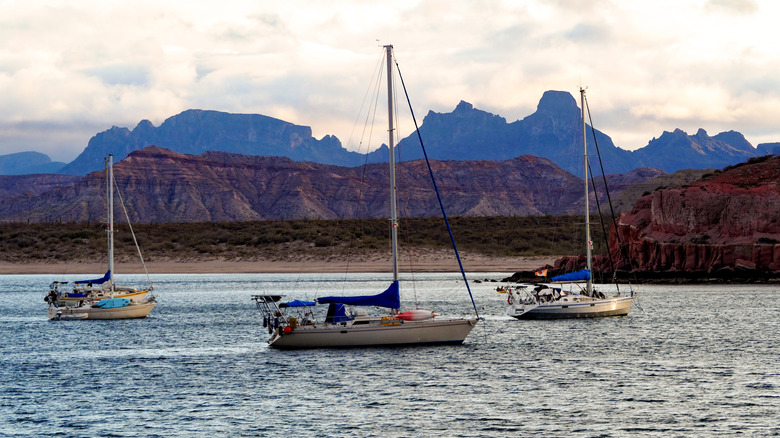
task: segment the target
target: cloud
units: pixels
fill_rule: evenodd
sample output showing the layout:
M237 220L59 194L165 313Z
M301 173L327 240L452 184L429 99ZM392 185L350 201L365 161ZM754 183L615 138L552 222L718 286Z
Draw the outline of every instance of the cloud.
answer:
M711 11L729 13L751 14L757 12L759 9L757 2L752 0L709 0L706 4L705 8Z
M123 85L146 86L149 79L149 70L146 66L125 64L113 64L115 65L94 66L83 70L83 73L89 76L93 76L98 78L104 83L110 86Z
M780 7L770 1L712 0L702 3L661 0L649 3L606 0L584 3L572 0L513 2L508 1L406 0L382 4L352 0L271 2L228 0L220 2L147 1L103 2L95 0L66 3L32 0L23 4L0 3L0 154L26 150L51 151L54 160L69 161L82 151L91 136L114 125L132 127L145 118L156 124L189 108L261 114L312 127L315 136L337 135L346 145L379 63L382 44L393 44L418 117L430 111L449 112L461 99L513 121L531 114L543 92L552 89L576 92L579 84L588 85L595 126L610 135L618 146L634 150L665 131L677 128L692 132L701 127L712 133L733 129L742 132L753 144L780 140L780 130L770 115L780 113L780 59L774 17L780 16Z

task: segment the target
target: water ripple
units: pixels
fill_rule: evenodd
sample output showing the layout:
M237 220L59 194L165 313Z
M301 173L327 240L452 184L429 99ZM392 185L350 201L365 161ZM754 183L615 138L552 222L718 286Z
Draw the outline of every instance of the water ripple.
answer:
M266 335L248 296L261 291L287 293L306 281L318 292L341 294L383 288L385 275L357 274L344 283L329 275L289 275L194 275L154 276L160 303L150 318L136 321L91 321L47 322L41 297L51 279L45 276L0 276L0 335L3 339L0 361L0 436L287 436L424 436L483 437L506 436L712 436L742 434L761 436L780 434L776 419L780 416L780 376L775 363L780 354L775 338L780 329L777 292L772 286L682 287L654 286L643 288L642 309L623 319L522 322L504 316L501 300L488 284L472 286L485 318L462 346L297 352L274 351L265 344ZM462 314L471 303L451 292L451 274L424 275L416 290L421 308L434 308L446 314ZM691 304L728 302L727 308ZM312 299L311 293L289 294L291 298ZM442 291L453 301L442 301Z

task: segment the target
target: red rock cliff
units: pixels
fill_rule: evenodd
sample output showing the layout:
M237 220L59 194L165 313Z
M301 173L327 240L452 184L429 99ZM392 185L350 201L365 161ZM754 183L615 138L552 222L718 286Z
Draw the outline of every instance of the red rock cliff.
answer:
M780 155L769 158L758 158L741 165L730 167L685 186L661 189L639 199L631 211L620 216L617 222L618 234L632 261L632 267L623 264L622 268L642 272L702 272L711 273L735 270L780 272ZM618 244L614 231L611 235L610 247L613 254L617 249Z

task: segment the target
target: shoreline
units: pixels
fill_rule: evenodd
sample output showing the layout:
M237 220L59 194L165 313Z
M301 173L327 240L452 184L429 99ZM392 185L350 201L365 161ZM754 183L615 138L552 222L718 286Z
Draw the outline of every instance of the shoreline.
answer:
M338 259L322 260L255 260L251 261L229 260L199 260L195 261L175 260L151 261L146 263L149 274L182 274L235 273L338 273L349 272L360 273L393 271L389 259L376 259L353 262ZM557 257L492 257L477 255L462 255L463 268L467 274L471 272L492 272L512 275L514 272L532 270L553 262ZM52 275L91 274L102 275L106 269L106 262L98 263L77 262L65 263L14 263L0 260L0 275L16 275L45 274ZM441 258L433 257L426 260L399 262L399 270L403 272L460 272L454 257ZM144 274L143 267L137 263L115 262L116 275L127 274Z
M377 259L352 262L340 259L318 260L309 258L296 260L168 260L147 262L148 274L297 274L390 273L392 269L389 260ZM557 257L494 257L480 256L462 256L465 274L495 274L495 281L511 283L524 283L538 281L533 272L542 266L553 263ZM620 282L635 282L639 284L664 284L671 285L694 284L780 284L780 274L733 273L725 276L700 273L678 273L645 273L623 274L618 276ZM106 270L106 262L98 263L77 262L65 263L13 263L0 260L0 275L45 275L59 278L68 275L102 276ZM403 273L459 273L457 262L452 258L439 259L432 258L415 264L399 262L399 271ZM139 263L116 262L116 275L144 275L144 269Z

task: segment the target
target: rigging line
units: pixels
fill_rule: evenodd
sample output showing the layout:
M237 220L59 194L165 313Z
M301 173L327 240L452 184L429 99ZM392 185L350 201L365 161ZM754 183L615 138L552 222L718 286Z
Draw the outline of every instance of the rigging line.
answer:
M618 257L620 257L628 263L629 267L633 268L633 264L631 259L628 255L628 249L624 247L618 231L617 222L615 219L615 210L612 204L612 198L609 193L609 186L607 186L607 177L604 171L604 164L601 159L601 152L599 148L599 143L596 139L596 128L593 127L593 117L590 112L590 105L588 102L588 97L585 95L585 108L588 112L588 119L590 122L590 130L593 137L593 143L596 148L596 153L599 158L599 164L601 167L601 176L604 181L604 191L606 192L609 205L610 218L612 219L612 225L615 230L615 238L618 244ZM613 268L613 276L615 276L615 283L617 283L617 270ZM595 192L596 186L594 183L593 189ZM610 255L610 261L612 258L611 253ZM636 279L636 274L633 275Z
M384 51L379 59L378 66L374 71L373 92L371 92L371 84L369 84L366 94L371 96L371 100L366 110L364 123L361 135L360 144L362 145L366 139L366 135L368 130L368 138L365 144L370 144L373 134L373 128L375 123L381 87L380 87L384 69ZM356 220L354 228L361 232L364 237L366 234L364 224L360 219L361 215L360 209L363 202L363 198L368 160L368 150L363 157L363 163L360 169L357 198L354 203L354 219ZM344 272L345 277L349 272L351 261L351 257L347 257L347 261ZM361 112L358 116L359 119L364 106L361 104ZM367 211L363 216L368 217Z
M585 103L595 147L599 159L599 163L601 167L602 177L604 182L605 190L610 209L611 217L620 253L619 255L631 265L631 261L622 243L618 232L613 205L607 184L605 172L604 170L596 137L595 129L593 125L592 118L587 97L585 97ZM595 190L595 184L594 186L594 192Z
M146 266L143 257L140 247L138 243L130 220L129 215L122 198L116 178L114 184L120 203L125 214L130 231L140 259L147 278L148 283L150 287L150 291L154 289Z
M372 96L372 81L369 81L369 84L367 88L357 116L348 140L347 144L351 143L353 135L360 118L363 113L363 109L367 106L366 103L370 96ZM384 60L384 52L380 57L372 75L377 77L377 81L381 79L384 66L382 61ZM363 140L364 140L367 123L364 123L362 132L358 147L358 152L362 152ZM374 100L368 103L369 108ZM367 110L366 113L367 117L370 112ZM374 85L375 90L378 85ZM368 154L368 150L366 150L366 154Z
M607 238L608 236L604 221L600 203L592 170L590 163L590 160L588 160L588 168L590 172L591 185L593 186L593 191L598 213L599 213L600 223L602 230L602 239L606 244L608 257L613 274L613 278L619 293L619 286L616 280L615 267L610 250Z
M409 267L408 274L411 278L410 282L412 289L415 309L419 309L419 303L416 276L412 249L410 244L411 240L409 231L410 227L409 196L403 198L402 204L398 209L405 212L405 217L402 217L398 224L399 228L403 223L402 234L405 238L405 248L408 259ZM406 190L406 178L408 165L403 165L403 150L400 140L395 144L397 177L395 180L397 192L402 192ZM400 125L401 117L399 117L398 92L398 88L395 83L396 79L392 76L393 84L393 109L395 113L393 117L394 124L393 128L396 134L400 137Z
M421 146L429 172L437 197L452 244L455 255L459 265L460 271L469 294L476 315L479 319L479 314L475 303L474 298L467 280L460 256L456 246L454 238L449 221L446 214L444 207L435 179L424 145L416 119L404 81L397 62L396 63L396 71L398 71L399 76L415 127L416 132Z
M402 237L403 235L404 248L409 265L409 269L407 273L411 278L411 283L413 294L415 309L419 309L419 303L417 291L417 286L414 255L412 249L412 238L410 234L411 224L411 219L409 211L408 197L403 205L398 209L404 212L404 216L399 218L399 226ZM397 175L396 182L405 181L406 167L399 162L397 168ZM402 193L403 189L399 187L398 191Z

